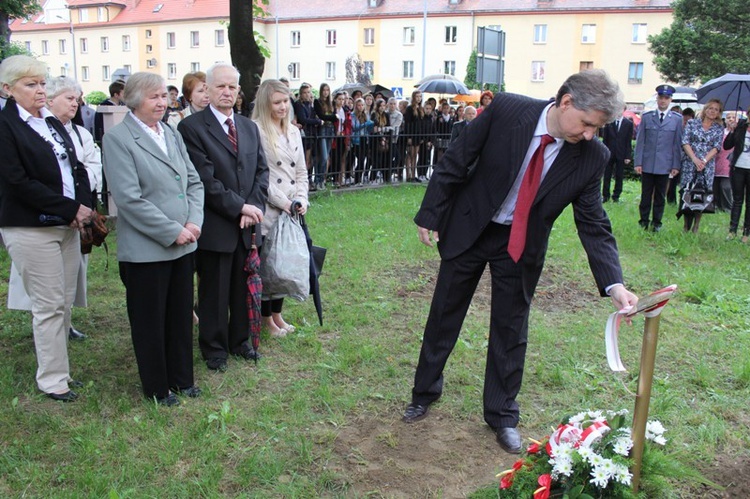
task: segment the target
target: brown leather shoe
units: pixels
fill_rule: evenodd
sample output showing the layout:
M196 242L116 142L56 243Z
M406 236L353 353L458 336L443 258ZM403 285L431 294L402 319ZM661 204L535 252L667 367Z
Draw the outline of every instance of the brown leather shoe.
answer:
M427 416L428 412L428 405L422 405L411 402L407 407L405 411L403 416L402 421L406 423L413 423L419 421L423 419Z
M520 432L515 428L504 427L506 428L496 428L496 440L503 450L511 454L519 454L521 451L521 439Z

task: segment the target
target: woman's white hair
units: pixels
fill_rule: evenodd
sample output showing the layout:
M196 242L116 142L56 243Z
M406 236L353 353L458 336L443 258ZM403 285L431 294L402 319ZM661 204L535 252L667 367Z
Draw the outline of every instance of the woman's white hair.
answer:
M47 73L47 65L43 62L36 59L30 56L22 55L16 55L4 59L0 65L0 84L7 84L10 88L22 78L27 77L46 77Z
M141 105L147 92L155 89L166 88L166 84L164 78L159 75L147 72L136 72L127 79L123 93L123 101L130 110L135 110Z
M47 99L53 99L63 93L70 91L75 92L79 97L82 92L82 89L79 83L75 80L66 76L58 76L47 80L46 90L47 88Z

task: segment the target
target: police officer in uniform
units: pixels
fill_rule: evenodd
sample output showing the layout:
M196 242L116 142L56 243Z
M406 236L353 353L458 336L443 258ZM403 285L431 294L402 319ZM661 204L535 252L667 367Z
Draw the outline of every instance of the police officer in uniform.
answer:
M679 174L681 166L682 115L669 110L675 88L669 85L664 84L656 87L657 97L657 109L644 113L637 133L634 168L635 172L641 176L642 188L639 225L645 230L650 228L655 232L660 232L665 204L666 191L670 175L674 177Z

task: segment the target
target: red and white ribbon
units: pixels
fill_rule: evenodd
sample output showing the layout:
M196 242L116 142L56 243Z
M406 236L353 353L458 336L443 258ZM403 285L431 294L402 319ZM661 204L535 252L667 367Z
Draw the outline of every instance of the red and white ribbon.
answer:
M621 360L619 352L618 340L620 323L623 317L631 317L639 313L643 313L645 317L650 318L658 316L676 290L677 285L671 285L659 290L658 290L639 300L636 308L629 307L618 311L610 315L605 326L605 346L608 363L611 370L617 372L624 372L626 369Z

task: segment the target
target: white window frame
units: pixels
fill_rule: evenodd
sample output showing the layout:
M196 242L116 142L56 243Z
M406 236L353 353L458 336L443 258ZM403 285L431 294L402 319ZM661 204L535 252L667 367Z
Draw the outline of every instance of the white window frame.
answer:
M105 7L98 7L97 12L97 22L105 22L108 20L107 17L107 8Z
M60 75L63 76L68 76L68 70L66 66L61 66L60 69Z
M448 74L452 76L455 76L456 66L456 61L454 60L445 60L444 63L444 74Z
M122 35L122 49L125 53L131 50L131 39L130 35L125 34L127 35Z
M149 54L153 53L153 45L151 44L147 44L145 47L145 51L148 55Z
M597 24L583 24L581 34L581 44L596 44L596 30Z
M336 78L336 63L332 61L329 61L325 63L325 74L326 80L335 80Z
M65 39L59 39L58 43L59 53L64 56L67 52L67 44Z
M174 32L167 32L166 35L167 49L175 49L176 47L176 33Z
M297 48L301 46L301 32L297 30L290 32L290 41L291 45L290 46L294 48Z
M403 27L403 45L415 45L415 37L416 31L414 26Z
M111 77L110 66L106 65L102 65L102 80L105 81L110 81Z
M532 61L531 66L531 81L536 82L541 82L545 81L546 61Z
M547 32L548 24L534 24L534 37L533 44L547 44Z
M109 52L109 38L108 36L107 36L100 37L101 52L105 53Z
M84 8L82 9L77 9L78 11L78 15L79 23L87 23L89 20L89 15L88 9Z
M90 79L90 74L89 67L87 66L82 66L81 69L82 81L89 81Z
M402 64L402 79L414 79L414 60L405 60Z
M191 62L191 72L196 72L200 71L200 62Z
M152 69L156 67L156 63L152 61L154 61L156 60L152 58L146 60L146 68L148 69Z
M167 70L168 76L166 77L170 80L175 80L177 77L177 64L175 63L168 63L167 66Z
M190 47L192 48L196 48L200 47L200 35L199 31L190 31Z
M329 47L335 47L337 43L337 30L335 29L330 29L326 30L326 46Z
M363 71L367 74L368 74L371 79L374 78L374 61L363 61Z
M216 47L224 47L226 43L226 33L224 29L218 29L216 30L215 31L215 36L214 38Z
M644 62L629 62L628 73L628 84L642 84L643 82ZM640 67L640 78L637 77L639 72L638 70Z
M366 46L371 46L375 44L375 29L373 28L364 28L364 43L362 43Z
M445 44L457 44L457 26L445 26Z
M150 29L146 29L145 32L145 38L148 39L152 38L152 30Z
M48 55L49 53L49 44L48 40L42 40L41 44L42 48L42 55Z
M26 51L31 53L32 51L32 45L31 41L25 41L25 47Z
M645 44L647 41L647 23L633 23L632 42L634 44Z
M88 53L88 39L85 37L81 37L83 38L79 38L80 49L80 53L84 54Z
M294 62L290 63L290 80L300 80L300 63L298 62Z

